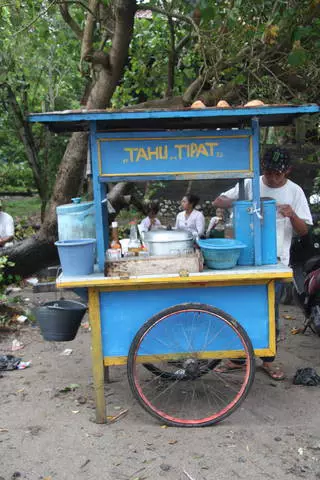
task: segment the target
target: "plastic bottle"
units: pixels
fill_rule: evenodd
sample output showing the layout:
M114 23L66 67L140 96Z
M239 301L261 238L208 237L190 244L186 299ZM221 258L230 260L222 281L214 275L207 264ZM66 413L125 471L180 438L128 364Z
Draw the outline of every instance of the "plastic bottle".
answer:
M137 227L135 222L130 222L130 235L129 239L128 250L129 254L135 254L137 255L141 249L141 245L140 241L138 237Z
M118 224L117 222L112 222L111 240L110 247L112 249L121 249L121 246L119 241Z
M224 229L224 238L234 239L234 235L233 220L231 216L226 223Z
M111 237L110 248L106 251L107 259L113 261L121 259L121 245L119 241L118 227L118 223L116 222L112 222L111 227Z

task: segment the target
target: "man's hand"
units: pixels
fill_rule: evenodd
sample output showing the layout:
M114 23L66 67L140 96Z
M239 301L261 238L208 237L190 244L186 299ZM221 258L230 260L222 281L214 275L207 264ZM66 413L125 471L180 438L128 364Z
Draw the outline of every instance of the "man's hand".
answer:
M294 211L290 205L284 204L278 206L278 212L285 217L289 218L293 228L298 235L303 236L308 234L308 226L305 221L298 216Z
M295 217L296 215L291 206L287 204L280 204L282 205L278 205L278 211L282 216L287 217L291 219Z

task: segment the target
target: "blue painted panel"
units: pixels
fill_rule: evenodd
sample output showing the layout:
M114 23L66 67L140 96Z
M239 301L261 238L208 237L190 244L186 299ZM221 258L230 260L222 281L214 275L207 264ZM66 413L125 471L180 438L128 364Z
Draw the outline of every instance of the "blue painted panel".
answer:
M133 175L163 174L168 175L183 175L187 173L197 174L202 173L206 174L224 172L251 172L253 168L250 155L251 131L202 131L156 132L115 135L106 134L98 136L99 167L101 176L129 177Z
M216 287L181 289L159 290L140 290L121 292L100 292L103 352L104 356L126 356L132 341L139 328L152 316L162 310L180 303L192 302L205 303L219 308L232 315L246 330L252 342L255 349L267 348L269 344L269 327L268 312L267 285L255 285L252 286ZM235 342L230 343L230 339L225 339L223 344L223 336L219 336L220 342L211 349L229 350L238 348ZM200 345L204 333L199 330L199 339Z

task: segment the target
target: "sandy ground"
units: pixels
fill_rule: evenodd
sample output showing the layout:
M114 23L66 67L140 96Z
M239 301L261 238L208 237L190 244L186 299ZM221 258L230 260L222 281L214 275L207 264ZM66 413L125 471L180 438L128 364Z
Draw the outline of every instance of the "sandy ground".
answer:
M105 386L108 415L116 415L121 409L128 409L127 415L110 425L97 425L94 421L94 408L90 348L90 333L81 327L75 341L63 343L47 342L42 339L38 327L25 326L18 335L8 334L0 336L0 354L7 353L14 337L25 343L24 349L14 353L33 363L29 369L3 372L0 381L0 480L19 478L31 480L43 479L50 480L97 479L110 480L189 480L272 479L320 478L320 417L319 413L320 387L300 387L292 385L292 378L297 368L311 366L320 370L320 338L310 333L306 335L291 335L291 329L302 324L302 316L298 308L282 306L282 313L291 317L285 324L287 338L279 347L278 362L282 364L287 374L285 382L274 382L258 369L252 390L240 409L219 425L200 429L165 428L140 408L130 392L124 367L111 368L111 382ZM33 302L50 300L54 294L33 295L27 288L22 294ZM63 389L72 384L79 385L72 391L62 393ZM66 347L74 350L70 356L60 355Z

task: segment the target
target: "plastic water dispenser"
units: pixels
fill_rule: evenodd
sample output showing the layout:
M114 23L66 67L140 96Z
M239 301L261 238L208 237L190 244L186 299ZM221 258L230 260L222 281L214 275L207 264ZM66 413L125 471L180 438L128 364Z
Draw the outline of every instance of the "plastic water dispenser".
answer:
M72 203L59 206L56 208L58 224L58 236L59 240L73 240L87 238L96 238L95 217L95 211L94 202L79 202L77 197Z

